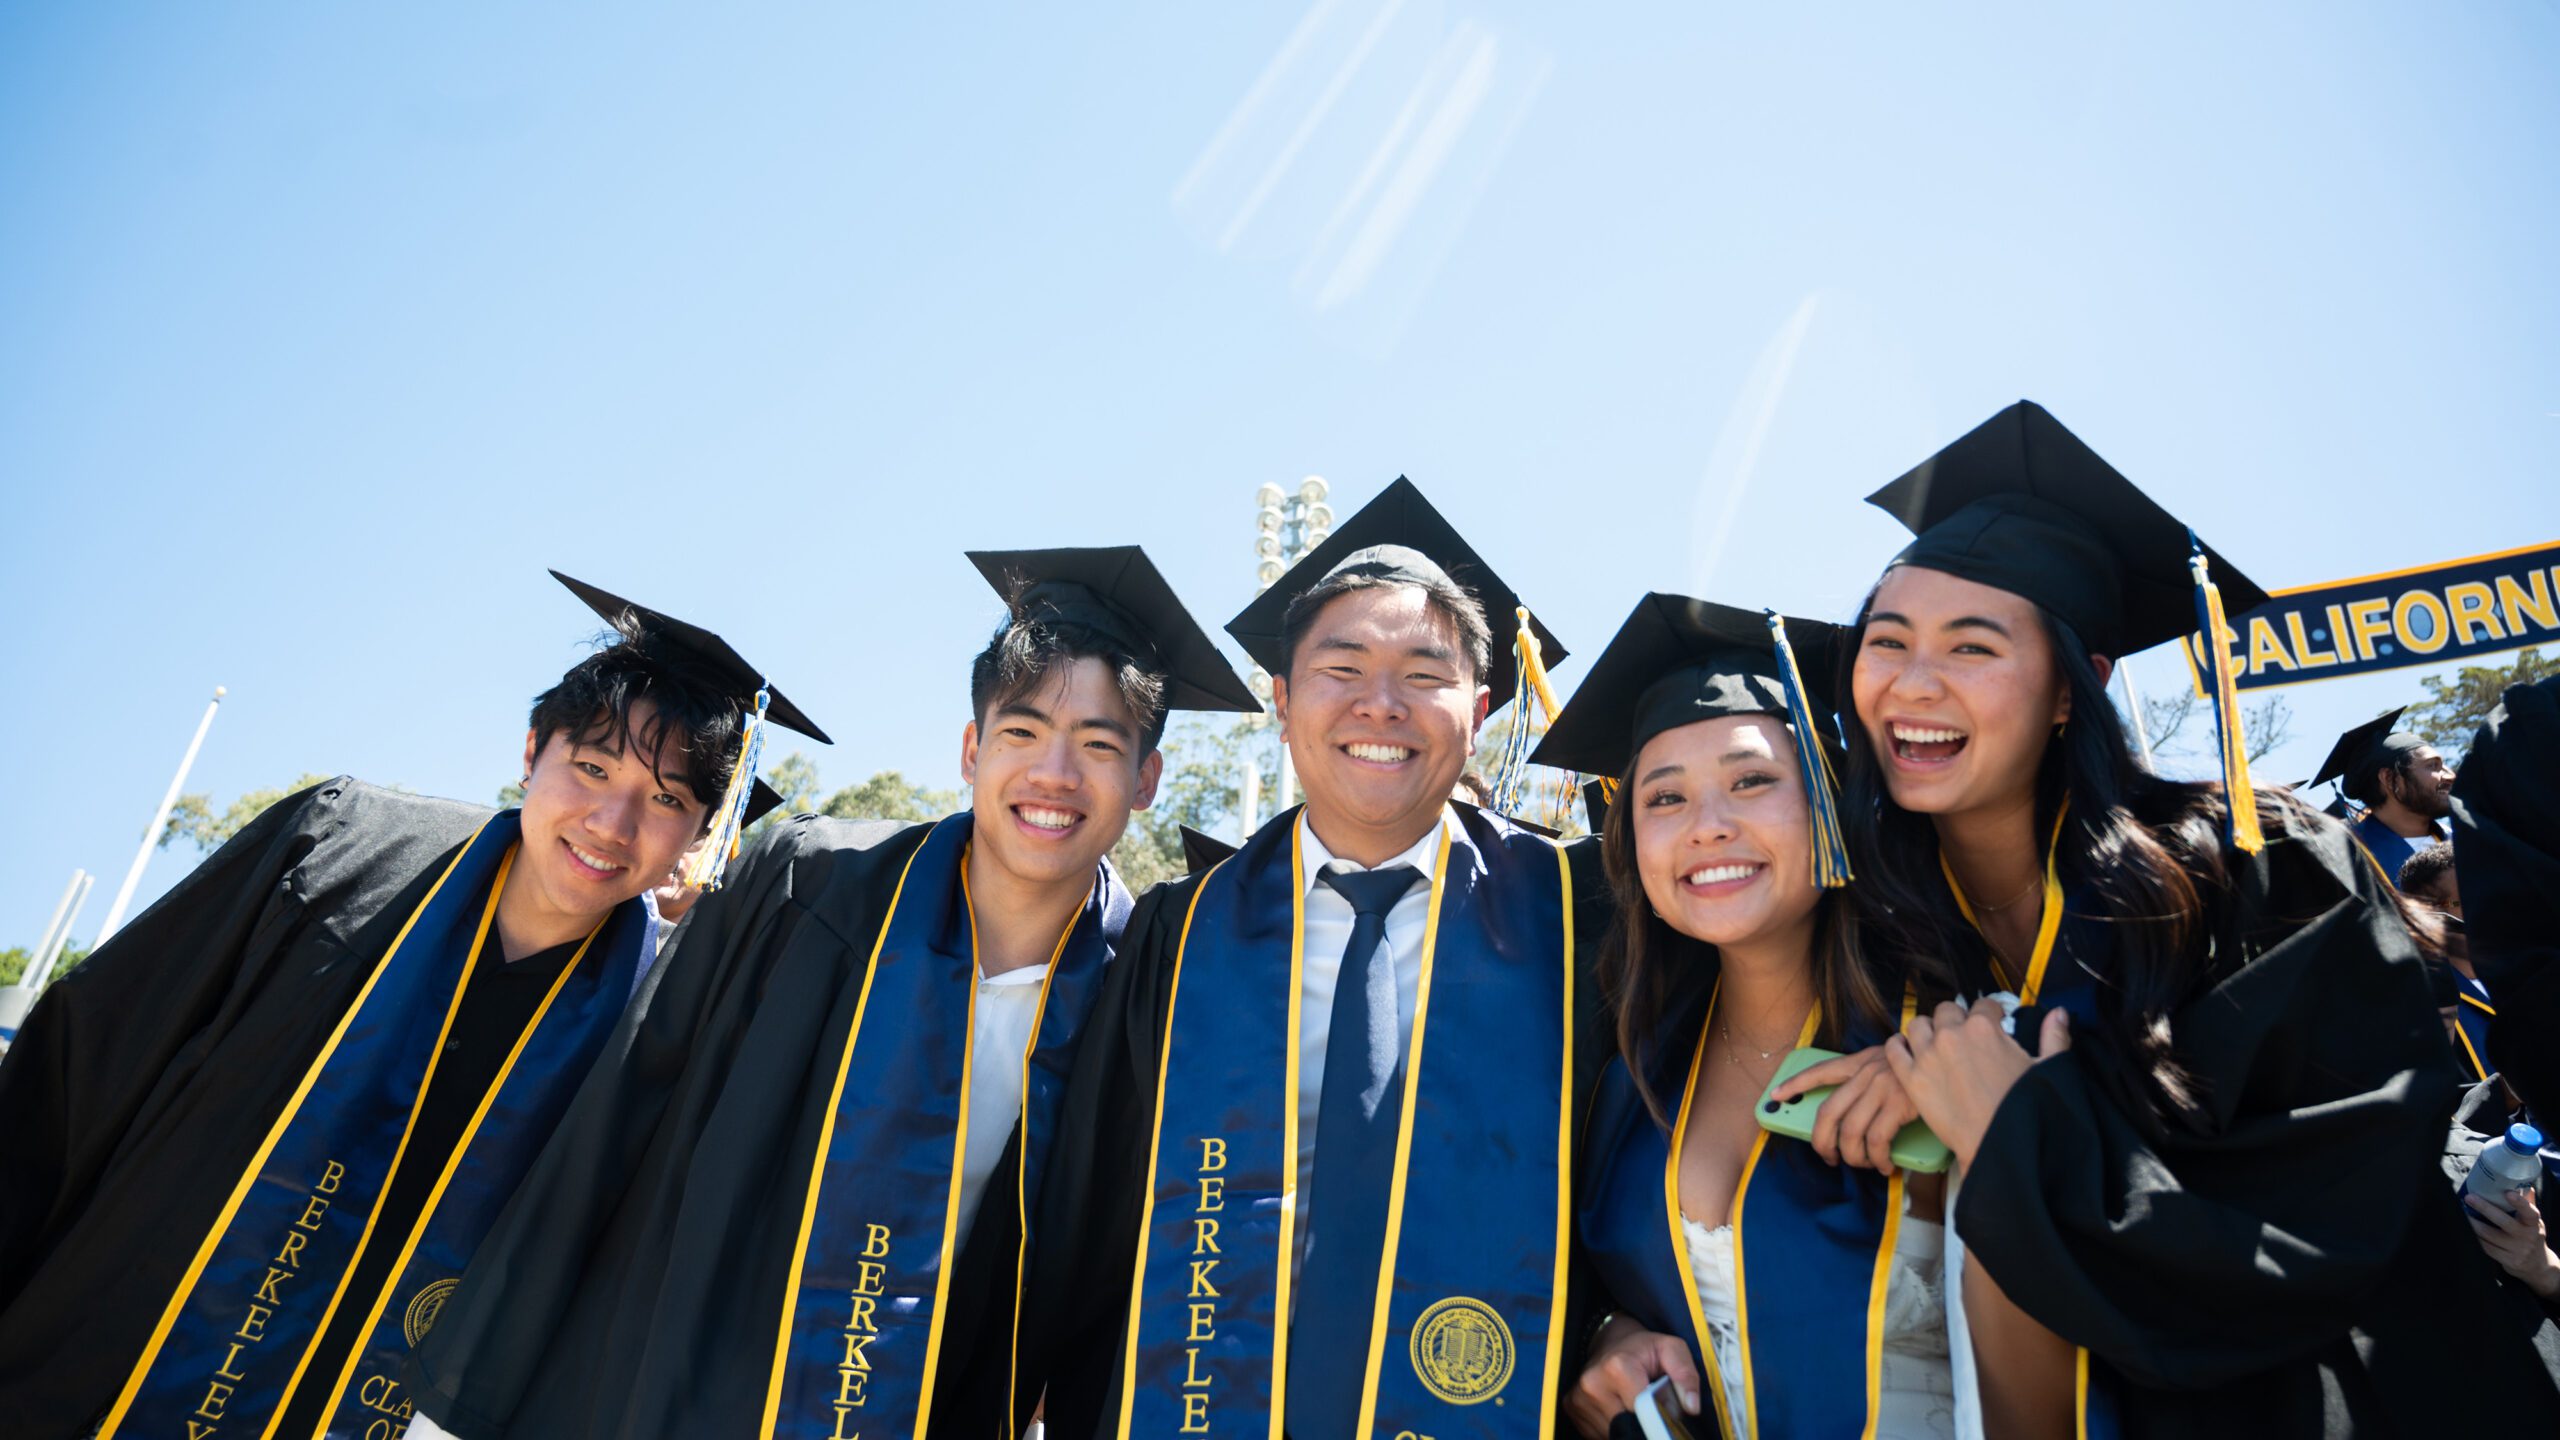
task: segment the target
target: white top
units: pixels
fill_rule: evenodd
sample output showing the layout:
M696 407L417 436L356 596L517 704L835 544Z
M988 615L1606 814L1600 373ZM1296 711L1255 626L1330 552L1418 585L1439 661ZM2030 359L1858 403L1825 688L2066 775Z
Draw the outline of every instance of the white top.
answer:
M1000 1161L1022 1112L1022 1088L1048 964L1042 963L990 977L982 975L977 980L969 1081L968 1130L962 1165L956 1234L965 1238L973 1223L987 1182Z
M1462 827L1452 826L1444 808L1442 820L1408 850L1375 868L1333 856L1301 813L1298 823L1306 883L1299 1053L1297 1180L1297 1268L1302 1270L1316 1231L1311 1189L1331 1015L1339 974L1357 914L1348 899L1318 879L1326 871L1349 873L1406 865L1421 877L1388 913L1381 944L1396 979L1400 1023L1399 1056L1408 1056L1421 969L1422 945L1429 918L1432 873L1444 827L1452 835L1452 850L1471 845Z
M1887 1283L1879 1397L1878 1440L1947 1440L1956 1435L1956 1406L1941 1278L1944 1232L1941 1224L1912 1217L1906 1209L1897 1232L1892 1271ZM1701 1309L1714 1345L1729 1407L1741 1434L1753 1434L1745 1388L1735 1289L1735 1232L1729 1224L1710 1230L1683 1215L1682 1224ZM1864 1294L1843 1301L1863 1304Z

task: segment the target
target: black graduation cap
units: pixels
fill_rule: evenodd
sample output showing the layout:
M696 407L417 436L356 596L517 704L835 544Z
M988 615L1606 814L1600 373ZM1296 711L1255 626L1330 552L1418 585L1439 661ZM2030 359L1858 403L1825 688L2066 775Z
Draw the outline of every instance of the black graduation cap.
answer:
M644 635L640 642L644 647L669 646L725 683L741 709L752 709L754 696L760 688L768 691L767 719L823 743L832 743L828 735L776 689L766 684L761 670L745 661L723 638L699 627L632 602L553 569L549 573L610 624L617 624L626 613L634 618Z
M2067 622L2093 652L2120 658L2199 630L2189 530L2040 406L2022 399L1868 497L1918 536L1894 561L1948 573L2032 599ZM2267 593L2207 545L2204 550L2227 617L2234 619L2266 601Z
M1044 618L1082 626L1109 636L1135 657L1152 662L1166 676L1165 701L1168 709L1261 713L1262 706L1139 546L1127 546L967 552L968 557L1017 618Z
M1791 719L1785 668L1766 614L1677 595L1653 592L1640 601L1602 652L1531 756L1531 762L1606 777L1620 776L1646 742L1671 728L1716 717L1760 713ZM1786 634L1808 689L1806 708L1824 737L1838 741L1827 685L1842 628L1825 622L1785 617Z
M1291 601L1348 565L1379 576L1445 577L1470 593L1482 604L1492 633L1490 661L1485 679L1496 710L1515 695L1519 679L1515 646L1521 600L1407 478L1400 477L1360 510L1348 518L1224 628L1267 673L1286 677L1283 620ZM1568 653L1545 623L1532 615L1531 628L1540 645L1540 661L1551 670Z
M748 800L743 812L742 827L750 826L785 803L785 797L768 784L759 776L754 779Z
M1187 825L1179 825L1186 871L1190 874L1197 874L1205 871L1236 852L1238 847Z
M1813 882L1833 888L1851 879L1828 748L1839 743L1829 690L1806 678L1831 676L1843 627L1656 592L1639 601L1529 758L1534 763L1612 777L1624 773L1649 739L1679 726L1726 716L1763 714L1789 721L1812 816Z
M2395 724L2408 708L2405 704L2385 712L2342 733L2309 784L2314 786L2340 779L2349 795L2361 798L2359 792L2369 787L2371 776L2394 755L2418 748L2424 743L2415 735L2395 730Z

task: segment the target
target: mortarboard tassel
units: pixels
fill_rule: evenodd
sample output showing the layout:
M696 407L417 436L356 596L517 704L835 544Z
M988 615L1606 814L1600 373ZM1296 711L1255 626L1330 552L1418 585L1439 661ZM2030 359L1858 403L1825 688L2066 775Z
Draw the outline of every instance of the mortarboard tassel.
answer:
M751 795L771 690L759 687L753 710L746 715L739 758L720 801L713 828L692 854L681 875L683 882L709 892L719 889L728 863L741 847L744 813Z
M1789 718L1811 813L1813 879L1822 888L1842 888L1853 879L1837 802L1837 783L1811 712L1795 656L1780 615L1769 610L1768 619L1789 710Z
M1496 811L1507 814L1517 813L1526 788L1528 759L1535 737L1531 732L1529 697L1534 695L1542 712L1551 724L1560 707L1543 666L1542 647L1533 630L1526 606L1516 607L1517 629L1515 640L1517 678L1512 724L1494 764L1490 787Z
M2197 606L2210 666L2211 701L2217 730L2223 779L2229 812L2229 842L2244 853L2258 854L2264 847L2239 712L2226 623L2219 592L2210 577L2207 557L2190 529L2190 566L2197 590Z

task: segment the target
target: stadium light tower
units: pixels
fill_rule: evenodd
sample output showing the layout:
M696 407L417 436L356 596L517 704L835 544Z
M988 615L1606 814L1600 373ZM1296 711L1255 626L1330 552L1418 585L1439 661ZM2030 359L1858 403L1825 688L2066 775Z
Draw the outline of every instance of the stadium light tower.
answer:
M1274 483L1264 483L1257 491L1255 546L1257 594L1267 591L1290 568L1330 535L1335 516L1327 501L1329 486L1321 476L1309 475L1292 492ZM1248 740L1242 762L1239 844L1257 828L1260 817L1259 745ZM1281 751L1276 811L1291 805L1295 771L1284 741ZM1268 707L1272 697L1270 676L1257 665L1249 680L1257 697ZM1253 724L1257 729L1274 724L1268 713Z

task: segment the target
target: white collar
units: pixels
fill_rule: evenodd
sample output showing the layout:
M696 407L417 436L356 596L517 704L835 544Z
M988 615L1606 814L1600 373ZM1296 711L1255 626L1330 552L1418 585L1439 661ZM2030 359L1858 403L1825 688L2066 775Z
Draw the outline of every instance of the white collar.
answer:
M1326 867L1332 866L1355 871L1387 868L1398 865L1410 866L1427 879L1433 874L1438 857L1438 846L1444 830L1449 834L1453 850L1472 847L1463 826L1455 824L1451 812L1444 806L1439 821L1410 848L1376 867L1368 867L1334 855L1319 838L1302 810L1297 821L1300 842L1303 848L1305 886L1312 893Z

